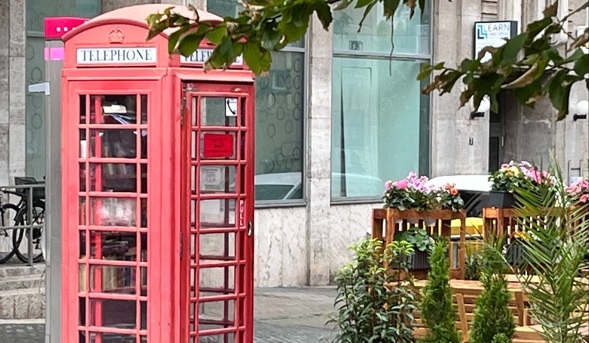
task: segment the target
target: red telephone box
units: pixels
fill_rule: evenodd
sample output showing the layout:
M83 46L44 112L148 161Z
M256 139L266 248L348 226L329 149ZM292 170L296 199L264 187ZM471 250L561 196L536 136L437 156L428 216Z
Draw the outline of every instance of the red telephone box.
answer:
M152 13L160 12L172 5L140 5L117 10L95 18L64 35L65 51L62 86L62 259L62 342L108 343L113 342L253 342L253 265L254 77L239 58L229 70L204 72L201 66L213 47L204 41L196 53L188 58L168 54L167 32L145 42L148 32L145 18ZM214 15L200 11L201 20L221 20ZM195 14L181 5L175 10L191 17Z

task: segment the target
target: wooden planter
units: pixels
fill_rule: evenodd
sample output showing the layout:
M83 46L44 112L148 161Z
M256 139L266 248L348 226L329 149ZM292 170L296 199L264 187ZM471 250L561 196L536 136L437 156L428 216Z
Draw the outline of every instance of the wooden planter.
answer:
M406 210L402 211L395 209L380 208L373 210L372 216L373 218L371 238L381 239L386 246L394 240L395 234L400 233L412 227L417 227L425 229L431 237L435 235L443 237L451 238L451 221L454 219L459 219L461 223L457 254L457 261L455 261L454 252L455 244L451 245L449 256L452 278L460 279L464 279L465 261L465 224L466 212L463 210L456 212L449 210L440 210L426 211ZM427 269L415 269L423 271L420 273L414 273L417 278L425 278L427 274ZM428 222L434 221L434 226L425 226L426 220Z

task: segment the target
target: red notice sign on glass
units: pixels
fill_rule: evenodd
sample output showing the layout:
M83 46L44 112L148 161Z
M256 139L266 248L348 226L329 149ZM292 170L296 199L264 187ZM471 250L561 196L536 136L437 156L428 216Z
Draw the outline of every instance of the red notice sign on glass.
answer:
M233 156L234 152L234 138L232 134L219 134L205 133L203 136L203 158L229 158Z

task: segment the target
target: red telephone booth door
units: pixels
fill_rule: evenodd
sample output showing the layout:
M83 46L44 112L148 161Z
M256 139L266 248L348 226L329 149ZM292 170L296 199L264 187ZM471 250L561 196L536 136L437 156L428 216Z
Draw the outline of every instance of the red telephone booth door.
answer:
M253 113L253 84L240 85L191 83L184 85L186 108L182 121L183 191L182 207L181 290L181 342L202 342L247 343L253 342L253 190Z

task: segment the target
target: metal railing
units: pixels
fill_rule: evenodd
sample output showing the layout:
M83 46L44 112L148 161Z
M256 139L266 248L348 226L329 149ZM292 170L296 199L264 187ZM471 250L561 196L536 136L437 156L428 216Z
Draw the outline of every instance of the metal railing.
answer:
M23 220L23 225L2 226L0 222L0 231L4 231L13 230L13 235L16 234L14 230L26 229L28 234L27 265L32 266L34 261L33 253L34 247L33 237L35 229L41 229L41 237L44 235L43 228L45 224L45 218L41 224L36 224L33 215L35 201L45 201L45 186L44 182L38 182L36 183L24 184L4 186L0 186L0 206L11 203L19 207L19 211L15 214L15 218L6 218L4 219L15 220L22 208L26 208L27 212L27 220ZM46 255L45 239L41 238L40 247L43 257ZM18 197L22 199L16 204L14 202L3 200L7 198ZM18 249L18 247L13 247L13 249ZM1 216L6 214L0 213Z

